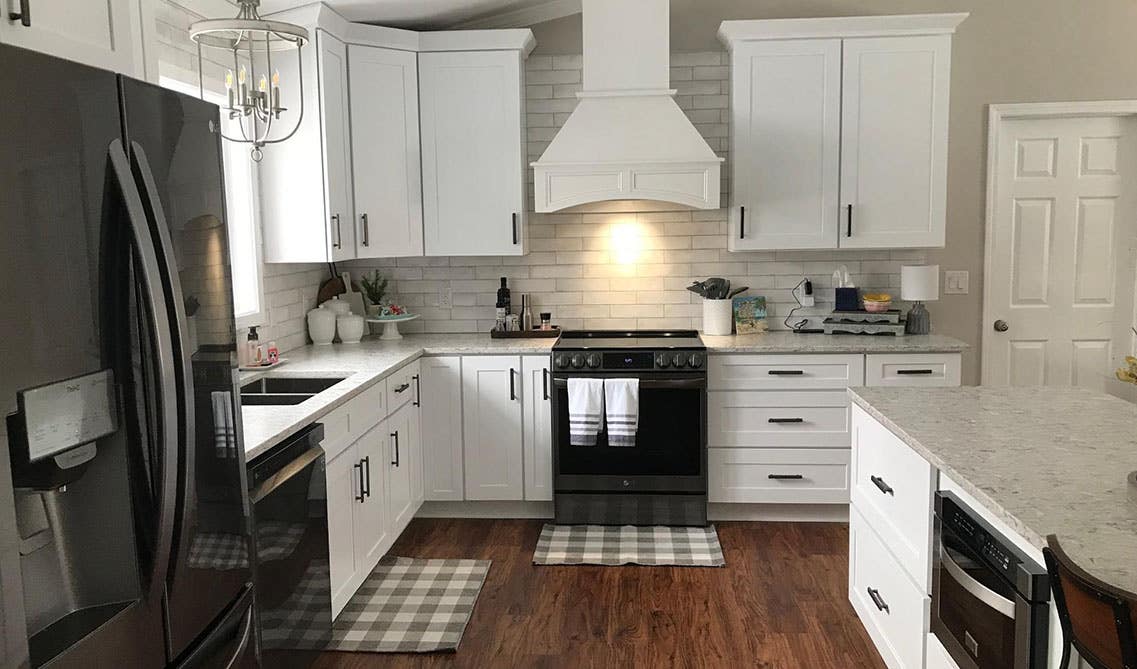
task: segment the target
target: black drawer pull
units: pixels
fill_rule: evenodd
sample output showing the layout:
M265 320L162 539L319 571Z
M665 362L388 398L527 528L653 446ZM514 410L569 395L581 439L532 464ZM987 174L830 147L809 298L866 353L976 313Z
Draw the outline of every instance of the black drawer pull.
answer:
M394 391L396 394L400 394L406 391L410 387L410 383L403 383L396 387Z
M874 475L870 476L871 481L883 494L894 495L894 489L886 483L881 477Z
M362 459L362 463L366 468L366 488L364 492L367 498L371 497L370 465L370 460L368 455Z
M363 468L363 462L361 459L359 463L353 464L353 468L357 468L359 471L359 488L360 492L359 495L354 497L358 501L362 503L365 501L365 495L364 490L365 486Z
M397 429L395 432L390 433L390 436L394 438L394 455L395 459L390 463L394 466L399 468L400 465L399 433Z
M897 375L930 375L935 372L931 369L900 369L895 371Z
M799 417L781 418L772 417L768 419L768 423L781 424L789 424L804 423L804 419Z
M878 590L870 587L866 590L878 610L889 614L890 610L889 606L882 598Z
M767 479L776 480L801 480L805 477L801 474L769 474Z
M804 375L804 370L768 370L768 375L783 376L799 376Z
M413 402L413 406L421 406L421 402L420 400L421 396L420 375L415 374L412 378L415 382L416 390L415 396Z
M740 210L740 239L745 239L745 207L741 205Z

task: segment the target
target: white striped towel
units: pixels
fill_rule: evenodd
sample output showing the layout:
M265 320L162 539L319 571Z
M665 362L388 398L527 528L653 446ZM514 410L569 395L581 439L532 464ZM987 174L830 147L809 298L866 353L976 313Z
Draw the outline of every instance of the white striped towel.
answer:
M635 445L639 414L639 380L634 378L625 379L605 379L604 384L605 406L608 440L608 445L614 447L630 447Z
M567 386L569 409L570 444L574 446L594 446L597 441L598 433L602 430L604 386L603 379L581 378L569 378Z
M236 423L234 418L231 393L214 391L211 395L212 409L214 424L215 455L219 459L237 459Z

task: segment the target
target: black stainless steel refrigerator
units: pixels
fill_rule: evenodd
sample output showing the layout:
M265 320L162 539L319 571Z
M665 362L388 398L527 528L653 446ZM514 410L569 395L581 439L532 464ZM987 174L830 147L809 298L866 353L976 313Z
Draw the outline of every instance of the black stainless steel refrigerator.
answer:
M229 262L217 107L159 87L21 49L0 46L0 264L0 406L4 411L0 459L0 662L67 667L251 666L255 665L248 509L235 362L235 338Z

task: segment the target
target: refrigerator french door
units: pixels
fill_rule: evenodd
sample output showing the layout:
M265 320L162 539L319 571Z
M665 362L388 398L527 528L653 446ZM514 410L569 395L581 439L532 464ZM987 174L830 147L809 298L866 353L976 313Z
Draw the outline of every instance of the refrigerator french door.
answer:
M157 87L13 47L0 47L5 68L0 73L0 212L4 233L0 237L0 399L6 414L0 458L0 584L8 659L26 657L31 666L227 667L252 665L254 656L248 510L234 359L235 341L220 154L216 106Z

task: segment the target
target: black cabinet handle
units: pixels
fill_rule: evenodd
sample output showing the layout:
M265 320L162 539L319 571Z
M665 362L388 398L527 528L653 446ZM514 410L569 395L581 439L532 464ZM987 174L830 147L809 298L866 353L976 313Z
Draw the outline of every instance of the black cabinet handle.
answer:
M867 588L867 592L878 610L886 613L890 613L889 605L881 598L879 591L873 588Z
M509 372L510 401L514 401L517 399L516 394L514 375L515 375L515 370L510 367Z
M421 396L420 375L412 375L412 379L415 383L415 396L413 402L413 406L421 406Z
M369 246L369 227L368 214L364 213L361 215L362 229L363 235L362 246Z
M797 376L804 375L804 370L768 370L768 375L783 376Z
M397 430L394 432L390 433L390 436L394 438L394 447L395 459L391 463L394 467L400 467L399 435Z
M801 480L805 477L801 474L769 474L767 479L776 480Z
M933 374L933 369L900 369L896 371L896 375L929 375Z
M518 219L518 215L515 211L511 216L512 239L512 243L516 246L519 242Z
M542 370L543 374L543 400L550 400L548 385L549 375L549 370L546 368Z
M361 459L358 463L353 465L353 468L357 468L359 471L359 495L354 498L361 503L365 501L365 496L364 489L365 487L363 469L363 462Z
M400 394L406 391L410 387L410 383L402 383L394 389L395 394Z
M370 475L370 463L369 456L367 456L362 459L362 462L366 469L366 488L364 493L368 498L371 496Z
M740 205L740 239L745 239L745 207Z
M30 0L20 0L20 12L9 12L9 21L19 21L23 27L31 27L30 6Z
M768 423L781 424L785 424L804 423L804 419L799 417L792 417L782 418L772 417L768 419Z
M874 475L870 476L871 481L883 494L894 495L894 489L885 482L881 477Z
M847 204L847 226L846 237L852 237L853 215L853 204Z

